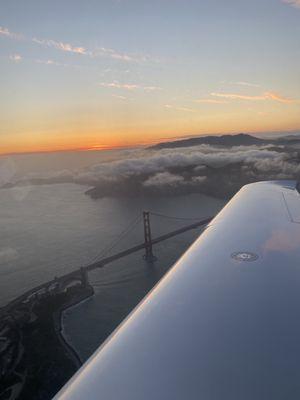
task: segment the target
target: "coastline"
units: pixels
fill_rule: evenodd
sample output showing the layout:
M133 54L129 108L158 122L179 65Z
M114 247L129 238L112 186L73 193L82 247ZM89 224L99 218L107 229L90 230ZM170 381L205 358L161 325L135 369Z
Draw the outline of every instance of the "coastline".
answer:
M83 363L78 353L68 340L65 334L63 318L64 316L64 312L68 310L76 307L88 300L94 295L94 291L91 285L86 288L91 290L86 293L83 293L79 298L73 299L66 303L57 311L53 313L52 317L53 319L54 329L60 342L62 346L66 352L67 356L73 361L77 368L80 368Z
M74 345L73 346L68 336L65 327L65 322L64 320L66 316L65 313L70 310L74 310L75 309L92 298L94 294L94 291L93 293L85 298L74 304L72 304L66 307L61 310L60 321L60 330L58 333L64 345L71 349L72 353L75 354L80 363L79 368L83 363L83 362L79 353L79 352Z
M93 287L89 285L76 285L66 289L66 291L36 298L32 304L17 304L9 310L1 321L1 329L4 333L3 337L6 341L0 354L0 366L4 367L0 387L0 397L4 395L7 400L14 400L17 391L21 399L39 399L50 400L74 374L82 364L81 360L76 351L66 339L63 334L63 325L62 316L64 311L90 298L94 293ZM20 379L21 375L25 379Z

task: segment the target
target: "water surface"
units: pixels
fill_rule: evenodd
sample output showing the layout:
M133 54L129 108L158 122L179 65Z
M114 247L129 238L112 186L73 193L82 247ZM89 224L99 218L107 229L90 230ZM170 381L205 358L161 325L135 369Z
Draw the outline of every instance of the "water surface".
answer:
M87 187L74 184L53 184L51 185L27 186L0 190L0 216L1 230L0 253L0 306L4 304L32 287L93 261L101 251L117 238L120 233L146 209L167 215L186 218L203 217L215 214L225 202L199 194L174 197L138 198L107 198L94 200L85 194ZM65 334L78 350L84 360L94 350L144 296L200 233L198 229L173 238L155 246L154 250L158 260L152 265L148 265L142 258L142 252L131 255L90 274L90 280L95 289L95 296L88 301L64 313ZM192 220L178 220L165 218L151 217L152 229L154 237L193 222ZM112 249L111 253L130 247L143 241L143 228L140 221L119 244Z

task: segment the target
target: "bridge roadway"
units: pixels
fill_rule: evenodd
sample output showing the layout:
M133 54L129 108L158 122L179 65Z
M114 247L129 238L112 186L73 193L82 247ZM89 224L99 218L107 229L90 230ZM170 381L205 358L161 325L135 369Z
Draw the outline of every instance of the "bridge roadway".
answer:
M146 248L147 244L143 243L133 247L85 266L66 274L51 280L27 291L23 294L16 298L0 309L0 317L8 313L29 301L36 296L64 290L67 285L75 281L79 281L83 284L88 284L87 273L98 268L102 268L106 265L128 255ZM190 230L209 224L213 217L209 217L199 221L155 238L151 241L153 245Z

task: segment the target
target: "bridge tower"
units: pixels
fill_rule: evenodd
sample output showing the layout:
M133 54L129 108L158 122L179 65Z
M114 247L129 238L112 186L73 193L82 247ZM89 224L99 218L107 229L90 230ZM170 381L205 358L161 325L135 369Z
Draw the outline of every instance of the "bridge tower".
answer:
M81 267L80 269L81 279L81 284L84 288L85 287L89 286L88 273L88 272L85 268Z
M144 235L145 251L145 255L142 257L148 262L154 262L157 258L153 255L152 244L151 230L150 219L150 213L144 210L143 215Z

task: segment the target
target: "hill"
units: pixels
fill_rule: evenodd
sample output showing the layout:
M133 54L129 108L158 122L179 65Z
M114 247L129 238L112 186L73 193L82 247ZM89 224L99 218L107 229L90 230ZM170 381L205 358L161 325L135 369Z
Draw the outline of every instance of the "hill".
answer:
M300 144L300 137L297 135L293 135L283 136L275 139L273 138L260 138L247 134L240 133L236 135L225 135L217 136L215 135L195 137L187 139L159 143L148 148L156 150L163 149L177 148L195 146L204 144L216 146L232 147L237 146L264 145L271 144L276 146L280 145L289 146L297 144Z
M174 148L187 147L199 145L204 144L222 146L234 146L249 145L253 145L274 144L274 140L262 139L247 134L239 133L241 134L233 135L209 136L203 136L180 140L159 143L148 148L157 149Z

